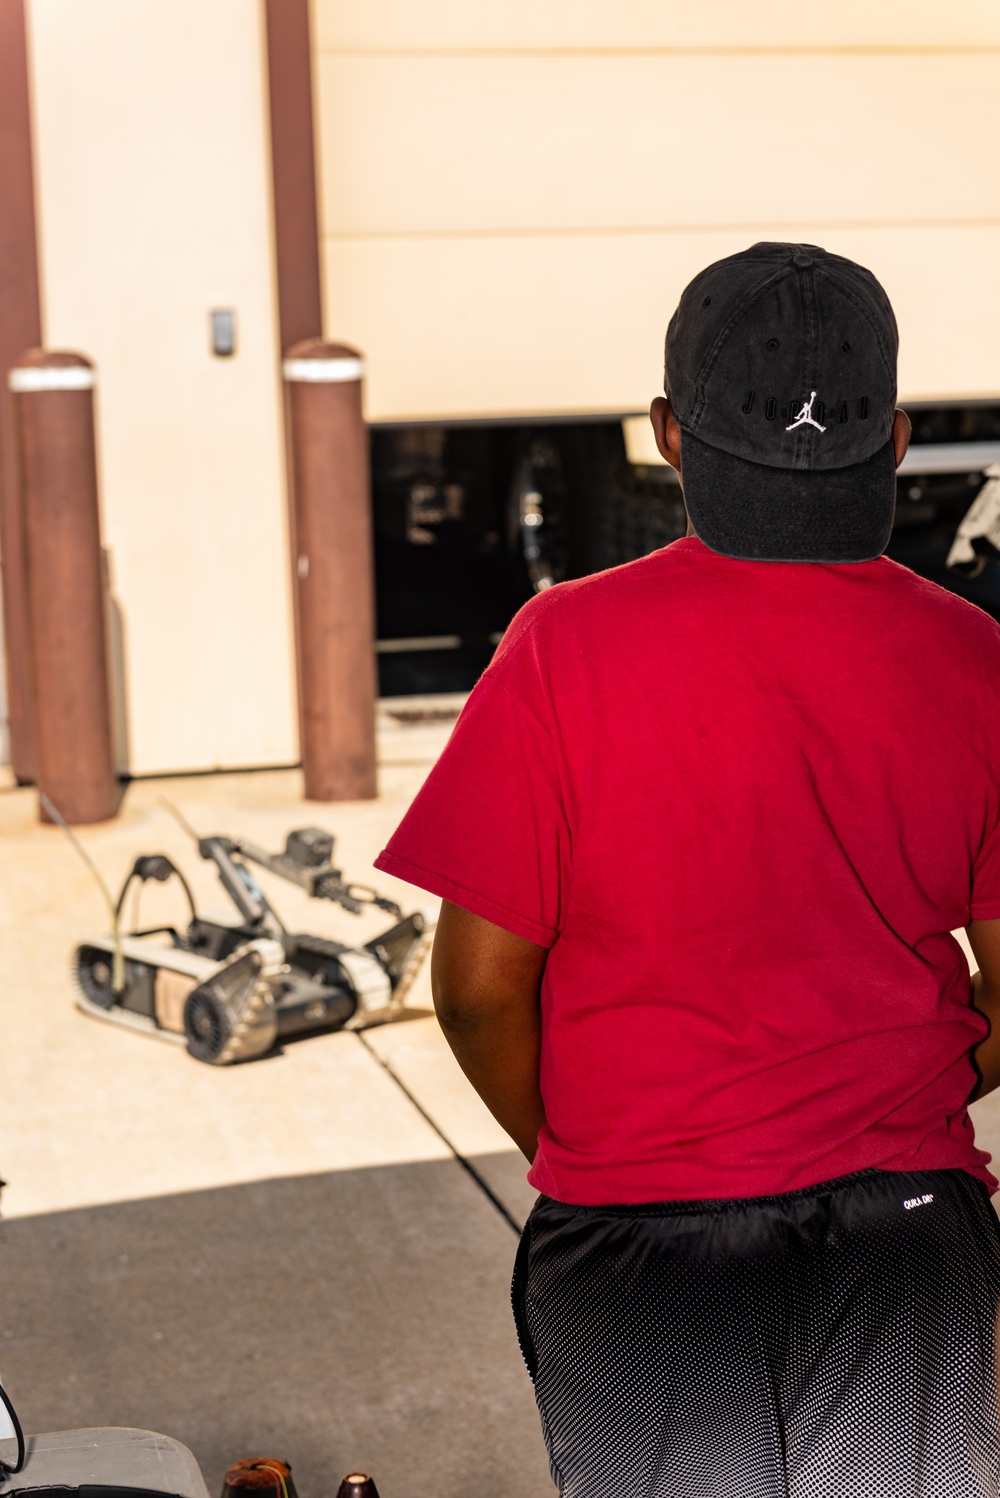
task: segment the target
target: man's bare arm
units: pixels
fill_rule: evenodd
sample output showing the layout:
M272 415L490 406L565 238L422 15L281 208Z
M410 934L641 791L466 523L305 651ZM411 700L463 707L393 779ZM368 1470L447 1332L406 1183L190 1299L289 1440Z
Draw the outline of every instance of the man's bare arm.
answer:
M548 950L444 901L434 940L431 975L435 1008L442 1029L462 1069L486 1105L530 1161L534 1156L544 1113L539 1087L540 1021L539 988Z
M972 978L972 1000L974 1007L984 1015L990 1024L990 1033L974 1050L974 1061L981 1078L972 1095L973 1100L984 1096L1000 1086L1000 919L972 922L967 929L967 935L979 968Z

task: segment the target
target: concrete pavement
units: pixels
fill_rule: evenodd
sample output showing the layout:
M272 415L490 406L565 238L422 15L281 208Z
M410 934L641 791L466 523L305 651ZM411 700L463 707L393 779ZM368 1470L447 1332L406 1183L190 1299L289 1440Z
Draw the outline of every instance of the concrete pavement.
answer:
M106 911L92 878L58 829L39 827L31 790L0 791L0 925L7 979L0 997L4 1041L0 1095L0 1170L6 1179L1 1230L0 1372L31 1430L128 1423L161 1430L191 1444L214 1491L232 1459L267 1452L292 1460L300 1498L325 1498L349 1466L371 1466L384 1497L531 1498L552 1492L529 1381L518 1352L507 1297L516 1233L531 1201L522 1160L463 1079L431 1015L427 967L408 997L412 1020L380 1031L311 1037L253 1065L219 1070L193 1063L183 1050L92 1021L74 1009L68 957L76 941L107 926ZM459 702L448 700L428 723L397 702L402 721L380 712L380 800L332 807L306 805L294 770L133 783L116 823L81 831L81 841L115 891L138 852L165 851L184 869L205 909L227 906L213 873L160 802L169 798L199 833L236 832L278 849L290 827L316 822L338 835L337 862L352 879L373 883L411 909L428 897L372 871L371 864L446 740ZM389 919L378 912L355 918L264 874L266 891L290 926L357 943L370 939ZM171 887L145 887L142 923L181 918L184 905ZM505 1215L456 1159L457 1149L505 1204Z

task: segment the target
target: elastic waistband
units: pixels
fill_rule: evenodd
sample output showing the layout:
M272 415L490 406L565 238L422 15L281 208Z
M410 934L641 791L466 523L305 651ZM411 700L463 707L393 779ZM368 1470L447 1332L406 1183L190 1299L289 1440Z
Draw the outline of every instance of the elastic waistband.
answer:
M709 1199L693 1201L678 1200L635 1204L618 1204L582 1206L564 1203L543 1194L539 1198L539 1204L549 1203L563 1210L584 1215L629 1218L650 1218L692 1215L720 1215L728 1212L771 1207L779 1208L848 1191L860 1185L877 1182L888 1190L897 1191L901 1180L942 1184L950 1181L957 1185L977 1186L988 1196L986 1186L961 1168L908 1172L886 1171L874 1167L789 1192L763 1196Z

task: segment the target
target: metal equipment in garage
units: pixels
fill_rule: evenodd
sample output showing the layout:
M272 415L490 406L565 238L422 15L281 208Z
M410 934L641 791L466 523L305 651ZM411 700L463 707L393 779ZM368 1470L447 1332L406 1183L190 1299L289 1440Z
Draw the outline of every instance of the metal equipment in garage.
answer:
M687 521L677 476L644 442L637 452L628 437L646 424L642 417L514 424L499 422L374 426L371 431L381 693L469 690L484 668L512 615L533 594L559 582L634 560L683 536ZM898 476L896 517L888 555L1000 617L1000 564L992 559L964 576L946 564L956 531L984 482L984 470L1000 458L1000 403L986 401L911 405L914 439Z

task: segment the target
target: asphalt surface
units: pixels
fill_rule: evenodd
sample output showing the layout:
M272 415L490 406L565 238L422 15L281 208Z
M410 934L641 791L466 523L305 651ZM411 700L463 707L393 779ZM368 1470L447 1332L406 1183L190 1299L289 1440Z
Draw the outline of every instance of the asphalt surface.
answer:
M211 1494L221 1491L223 1471L237 1457L265 1454L290 1459L299 1494L333 1495L343 1472L360 1467L375 1473L382 1496L551 1493L528 1380L521 1364L506 1296L516 1235L472 1180L452 1159L285 1178L16 1219L3 1225L3 1370L17 1405L36 1431L114 1423L161 1431L184 1441L197 1455Z

